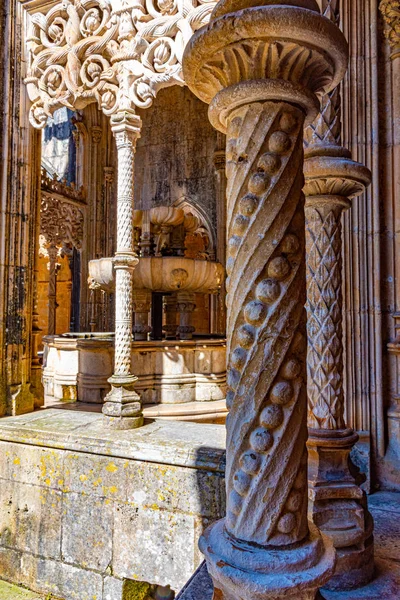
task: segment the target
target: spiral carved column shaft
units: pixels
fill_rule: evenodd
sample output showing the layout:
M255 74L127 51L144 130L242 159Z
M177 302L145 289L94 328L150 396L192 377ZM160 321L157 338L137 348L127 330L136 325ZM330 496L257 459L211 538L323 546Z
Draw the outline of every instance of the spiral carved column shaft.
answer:
M236 538L259 544L287 545L302 540L307 533L306 454L305 353L306 349L304 312L305 292L303 175L302 171L303 149L302 144L304 113L289 104L267 102L252 104L232 113L227 132L227 216L228 228L227 265L228 283L227 287L228 403L230 410L227 431L227 467L226 471L228 498L226 527Z
M309 530L307 519L307 438L305 278L305 231L303 183L303 139L305 118L308 124L318 113L317 91L333 89L343 75L347 57L346 45L342 35L332 23L320 16L315 0L278 0L265 6L251 6L250 0L221 0L215 8L209 25L194 35L187 47L183 63L186 82L195 94L210 104L209 118L216 129L226 134L227 212L227 338L228 372L227 465L226 470L227 516L205 532L200 541L214 585L214 600L277 600L285 598L311 600L316 597L317 589L329 579L334 569L334 547L313 527ZM310 47L309 39L315 40L315 46Z
M106 416L107 422L111 427L123 429L137 427L143 424L140 399L134 388L134 384L137 379L131 372L131 357L133 302L133 270L138 261L134 251L133 213L134 207L134 156L137 138L140 134L141 120L131 111L127 110L122 113L117 113L111 120L112 129L116 140L118 165L117 220L117 249L114 261L114 267L116 271L115 318L115 346L114 373L110 380L112 388L105 401L103 412Z

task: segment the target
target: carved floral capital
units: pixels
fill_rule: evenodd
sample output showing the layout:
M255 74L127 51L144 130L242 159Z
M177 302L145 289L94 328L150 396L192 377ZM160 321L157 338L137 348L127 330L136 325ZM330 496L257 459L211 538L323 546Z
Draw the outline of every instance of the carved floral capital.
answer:
M176 84L183 85L181 60L185 46L194 32L207 22L216 2L208 0L64 0L51 8L46 14L37 13L30 16L30 29L26 40L28 51L28 68L26 82L31 101L30 122L37 128L44 128L48 118L58 108L65 106L71 109L81 109L95 101L106 115L112 115L124 109L146 108L151 105L159 89Z
M395 48L400 46L400 0L381 0L380 7L384 20L388 26L385 32L385 34L391 46Z

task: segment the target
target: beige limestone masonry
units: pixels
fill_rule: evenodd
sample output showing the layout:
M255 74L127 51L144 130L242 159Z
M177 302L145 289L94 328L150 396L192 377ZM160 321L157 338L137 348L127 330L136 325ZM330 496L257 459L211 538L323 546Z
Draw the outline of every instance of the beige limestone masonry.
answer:
M121 600L121 580L127 579L167 585L178 591L201 562L197 541L205 526L224 514L224 430L223 426L153 422L136 431L110 433L103 428L101 415L51 409L19 418L6 418L0 422L0 449L3 459L0 464L0 578L24 585L35 591L50 593L68 600L109 600L107 589L117 590L110 600Z

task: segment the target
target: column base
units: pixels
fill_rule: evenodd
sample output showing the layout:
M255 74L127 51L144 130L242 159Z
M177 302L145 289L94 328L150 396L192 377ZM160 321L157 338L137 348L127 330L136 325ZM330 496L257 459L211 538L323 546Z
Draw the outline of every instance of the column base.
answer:
M330 537L337 552L337 562L334 576L325 587L330 590L351 590L365 585L372 579L374 570L373 541L373 520L368 511L365 493L356 483L349 467L349 453L359 437L352 429L335 431L321 430L310 430L310 436L307 443L309 452L309 518L326 536Z
M337 561L335 574L323 588L332 591L346 591L356 589L365 586L372 580L374 573L374 542L372 534L365 542L362 548L343 548L337 549Z
M111 385L111 390L106 396L102 411L104 416L104 423L108 428L121 430L137 428L142 426L144 422L140 397L134 389L134 385L137 380L136 376L122 376L114 375L108 380Z
M206 530L198 543L206 559L208 570L214 585L214 600L315 600L320 587L325 584L334 572L335 560L335 553L332 543L327 539L321 537L317 529L311 525L310 534L305 540L291 546L281 547L262 547L249 544L231 537L225 528L225 520L220 520Z

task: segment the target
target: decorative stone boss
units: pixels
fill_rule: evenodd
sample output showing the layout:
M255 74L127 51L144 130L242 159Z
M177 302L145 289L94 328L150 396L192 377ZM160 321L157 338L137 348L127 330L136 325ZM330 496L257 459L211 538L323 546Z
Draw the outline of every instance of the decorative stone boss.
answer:
M338 85L345 73L348 56L346 41L334 23L321 16L316 0L221 0L214 10L210 24L195 33L186 49L183 63L185 80L192 91L209 105L209 118L215 128L226 134L227 184L227 288L228 388L227 401L230 412L227 422L227 516L206 531L200 542L215 588L214 598L219 600L312 599L332 574L335 560L332 545L314 529L309 530L307 519L306 385L305 236L303 183L303 129L318 114L319 104L316 94L326 93Z

